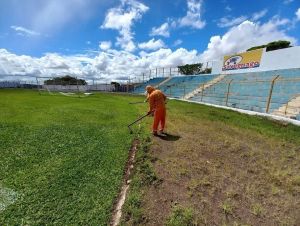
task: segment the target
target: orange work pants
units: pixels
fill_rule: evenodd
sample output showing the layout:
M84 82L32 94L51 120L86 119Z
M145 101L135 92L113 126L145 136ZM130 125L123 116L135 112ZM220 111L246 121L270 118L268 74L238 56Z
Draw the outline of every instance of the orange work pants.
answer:
M157 108L154 113L154 117L153 126L152 128L153 132L157 132L159 124L160 124L160 129L158 130L162 131L164 130L165 124L166 115L166 111L165 107L163 108Z

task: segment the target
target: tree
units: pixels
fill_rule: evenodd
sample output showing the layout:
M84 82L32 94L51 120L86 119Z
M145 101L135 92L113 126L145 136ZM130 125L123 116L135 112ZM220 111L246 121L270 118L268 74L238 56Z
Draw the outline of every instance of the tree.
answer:
M291 47L291 46L289 41L280 40L276 42L271 42L267 44L267 47L266 51L271 51L279 49L287 48Z
M251 51L257 49L266 48L266 51L271 51L280 49L287 48L291 47L290 42L291 41L279 40L277 41L271 42L267 44L258 46L250 47L252 48L247 49L247 51Z
M199 74L201 73L203 64L201 63L197 63L199 64L187 64L182 66L178 66L179 71L181 74L188 75L192 75Z
M86 85L87 83L86 81L82 79L78 79L74 77L67 75L66 76L60 77L54 77L53 79L45 80L44 83L46 85Z
M201 74L211 74L212 70L212 68L206 68L199 73Z
M114 85L115 91L119 91L121 85L119 84L121 83L115 82L111 82L111 85Z

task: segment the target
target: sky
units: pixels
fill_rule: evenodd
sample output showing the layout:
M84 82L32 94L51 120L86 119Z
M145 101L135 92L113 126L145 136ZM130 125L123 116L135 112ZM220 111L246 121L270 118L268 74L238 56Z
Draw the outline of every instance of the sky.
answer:
M172 0L36 0L0 0L0 80L26 78L70 75L88 79L95 79L100 81L125 80L139 77L142 73L151 69L203 62L210 62L220 60L225 55L244 51L250 47L278 40L288 40L295 46L300 45L300 0Z

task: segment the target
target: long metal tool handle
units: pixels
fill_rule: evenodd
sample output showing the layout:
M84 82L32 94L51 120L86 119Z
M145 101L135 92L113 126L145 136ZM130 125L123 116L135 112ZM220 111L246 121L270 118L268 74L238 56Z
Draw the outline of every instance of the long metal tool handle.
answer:
M129 127L134 124L141 120L149 115L149 113L147 113L147 114L142 116L127 126Z
M146 103L144 101L142 102L131 102L128 104L141 104Z

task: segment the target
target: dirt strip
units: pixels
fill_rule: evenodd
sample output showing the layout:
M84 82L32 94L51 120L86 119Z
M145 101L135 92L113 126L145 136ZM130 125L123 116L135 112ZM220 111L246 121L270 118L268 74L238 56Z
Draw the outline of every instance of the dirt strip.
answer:
M127 192L129 188L130 183L130 179L131 173L134 167L134 161L138 145L139 145L139 140L135 139L132 143L132 145L129 152L128 158L124 172L124 174L122 186L114 205L113 212L110 224L112 226L117 226L120 222L120 221L122 214L122 206L124 205L126 198Z

